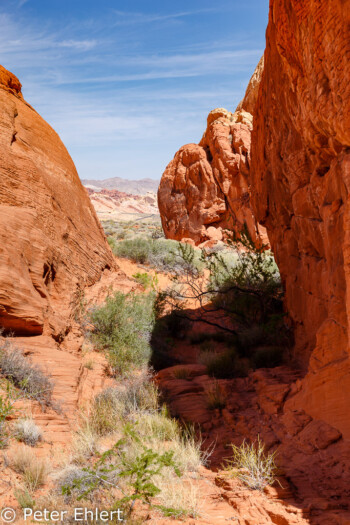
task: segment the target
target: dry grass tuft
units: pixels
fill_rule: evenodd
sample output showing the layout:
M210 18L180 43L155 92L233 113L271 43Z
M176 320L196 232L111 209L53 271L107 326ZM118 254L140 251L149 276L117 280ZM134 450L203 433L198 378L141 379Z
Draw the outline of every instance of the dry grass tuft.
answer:
M33 492L45 483L49 469L46 460L36 457L32 450L24 446L17 450L12 458L11 465L14 470L23 476L24 483L29 491Z
M276 452L270 453L265 453L265 446L258 437L257 442L249 444L244 441L239 447L235 445L231 444L232 450L232 457L227 460L226 470L239 479L250 488L262 491L266 485L273 485L276 480L277 467L275 463Z

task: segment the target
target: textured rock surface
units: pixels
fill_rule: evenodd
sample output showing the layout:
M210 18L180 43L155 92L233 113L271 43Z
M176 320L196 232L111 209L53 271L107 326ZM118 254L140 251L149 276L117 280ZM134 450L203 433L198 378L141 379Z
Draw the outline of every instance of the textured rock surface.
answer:
M349 201L350 179L350 45L349 33L350 1L338 0L319 1L275 0L270 2L270 11L264 69L254 119L252 150L251 184L254 189L252 201L257 220L266 226L271 244L286 287L286 305L296 327L296 354L308 369L306 377L295 385L294 396L290 401L290 407L301 408L314 417L325 421L350 438L349 400L350 396L349 330L350 284L350 212Z
M158 203L165 235L173 239L191 238L198 244L213 238L212 230L216 228L241 230L245 222L254 241L259 238L259 229L250 206L250 190L248 182L250 158L250 141L252 125L252 116L243 110L232 114L221 107L208 113L207 128L199 144L188 144L181 148L167 167L162 177L158 192Z
M21 84L15 76L0 67L0 255L0 325L18 335L53 334L59 341L69 329L69 320L80 297L82 289L98 281L104 269L115 267L114 260L87 194L80 182L74 165L66 149L56 133L23 99L21 92Z
M350 523L350 451L349 442L344 439L338 430L324 422L313 418L302 410L288 410L285 399L290 395L298 373L286 367L277 367L273 369L261 369L251 373L245 378L212 380L201 365L183 364L159 371L157 377L159 385L171 412L183 421L201 428L201 438L206 449L215 446L210 459L212 465L220 469L225 458L229 457L229 443L239 446L245 440L257 441L258 435L269 451L275 451L281 483L265 489L263 498L261 493L247 489L244 485L233 483L221 471L215 481L227 491L223 497L234 507L237 521L254 525L272 523L279 524L306 523L318 525L337 525ZM208 392L219 389L225 402L225 408L208 409ZM176 371L180 368L188 372L187 380L178 379Z
M255 106L257 101L259 88L264 67L264 56L262 56L248 84L243 100L239 104L236 109L236 111L243 110L252 114L253 115L255 110Z

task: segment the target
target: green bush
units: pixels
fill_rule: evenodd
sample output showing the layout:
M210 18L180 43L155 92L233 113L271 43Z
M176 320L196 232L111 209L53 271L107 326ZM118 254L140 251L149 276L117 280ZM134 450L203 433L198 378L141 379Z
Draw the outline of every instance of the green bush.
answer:
M192 256L191 264L195 266L200 266L200 250L195 250L192 246L180 244L180 242L158 238L144 237L137 237L130 239L126 239L116 243L113 249L114 254L119 257L126 258L141 264L146 264L152 267L165 271L177 271L181 272L188 264L181 255L182 251L191 252Z
M91 340L97 347L106 351L109 362L115 374L124 374L133 368L142 366L149 361L151 354L150 339L155 320L154 304L155 300L155 293L141 294L116 292L113 296L107 298L104 305L91 309L88 313L88 318L94 327L90 334Z

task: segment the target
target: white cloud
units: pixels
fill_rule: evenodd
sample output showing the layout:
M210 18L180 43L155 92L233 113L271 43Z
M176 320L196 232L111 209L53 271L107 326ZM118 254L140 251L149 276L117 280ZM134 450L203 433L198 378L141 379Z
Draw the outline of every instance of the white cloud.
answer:
M59 47L71 48L81 51L88 51L94 48L97 44L96 40L74 40L70 39L72 40L65 40L61 42L57 43Z
M166 15L158 14L151 14L135 12L129 12L117 10L114 10L114 14L116 15L117 19L114 23L116 25L124 25L143 24L155 22L179 19L189 16L211 12L218 11L218 9L212 8L206 8L204 9L195 10L189 11L184 11L176 13L164 14Z

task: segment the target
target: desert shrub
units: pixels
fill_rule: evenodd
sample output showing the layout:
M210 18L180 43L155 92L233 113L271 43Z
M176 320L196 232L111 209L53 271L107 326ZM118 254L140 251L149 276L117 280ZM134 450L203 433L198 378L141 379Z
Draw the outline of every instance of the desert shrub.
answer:
M88 314L89 321L93 324L93 329L90 333L91 341L99 348L105 350L112 369L114 373L125 375L129 370L143 365L149 361L151 355L150 338L155 319L154 307L155 293L141 294L116 292L113 296L107 298L104 305L91 309Z
M256 348L254 352L250 361L252 362L253 368L272 368L280 365L284 362L285 358L285 348L280 346L266 346Z
M207 405L210 410L218 409L221 410L226 407L227 402L227 398L225 394L217 381L214 382L214 383L206 392Z
M42 431L35 423L32 419L21 419L16 422L14 429L16 438L20 441L24 443L33 447L42 439Z
M114 388L112 387L105 390L96 396L93 403L90 418L90 422L93 429L98 435L105 435L115 431L120 425L120 421L124 421L131 416L138 417L140 413L145 412L151 413L158 410L158 392L157 388L151 380L151 376L147 373L143 373L137 377L133 377L126 379L123 386Z
M0 343L0 368L1 374L11 381L15 386L19 388L29 397L38 401L43 404L49 405L51 402L53 388L53 384L50 379L46 376L39 366L33 364L24 356L20 350L15 347L5 338L1 338Z
M63 494L70 497L75 491L79 491L78 500L87 498L100 486L113 487L122 493L122 497L116 502L116 506L126 508L128 515L132 514L135 502L140 501L150 507L154 506L153 499L161 492L154 482L159 477L165 469L172 469L177 476L181 475L173 459L173 451L166 451L161 454L145 446L130 427L124 427L124 436L113 447L102 454L93 465L82 469L85 475L79 473L77 477L62 487ZM142 451L133 459L127 456L125 450L128 440L137 441ZM126 481L121 489L122 480Z
M249 369L249 362L245 359L240 358L234 348L230 348L221 353L211 353L211 357L206 353L207 362L204 363L204 355L201 356L201 362L206 365L207 366L208 374L219 379L226 379L246 376Z
M57 489L59 493L64 494L64 499L66 503L70 503L73 500L79 500L87 493L91 496L103 486L103 481L98 477L104 474L100 469L96 469L94 476L94 486L92 491L91 484L92 481L91 476L88 476L85 468L69 465L59 475L57 481ZM111 476L105 476L105 481L112 482Z
M12 459L11 465L14 470L23 476L24 483L28 489L33 492L45 483L48 472L47 460L43 458L37 458L31 450L23 446L14 452L14 455Z
M203 352L213 352L215 351L215 347L212 340L206 340L201 343L200 344L200 351Z
M276 480L277 468L275 462L276 453L265 453L265 447L258 436L257 442L250 445L244 441L240 446L232 445L232 457L226 460L226 469L235 477L239 479L250 488L257 490L263 490L266 485L272 485Z
M114 237L108 236L107 239L109 245L113 252L115 251L117 244L117 243Z
M219 253L202 251L202 261L205 271L199 271L191 263L191 253L182 251L184 273L175 274L173 286L163 294L163 303L165 311L172 311L172 315L189 319L192 323L199 321L215 327L217 334L208 334L196 333L191 339L191 343L203 345L202 350L209 350L209 340L221 342L227 346L227 351L211 357L207 353L204 357L211 374L219 378L234 377L244 375L249 369L264 366L276 366L282 363L292 345L292 335L284 320L283 299L283 290L279 272L272 255L264 246L256 247L250 239L247 229L243 229L239 239L233 237L227 249ZM186 311L186 306L189 302L197 306L190 311Z
M182 253L184 250L190 252L192 256L191 264L197 266L201 265L200 258L200 251L195 249L191 246L182 244L176 241L158 238L136 237L132 239L126 239L117 243L114 252L118 257L122 257L130 259L135 262L142 264L147 264L152 267L165 271L184 271L188 262L184 260Z

